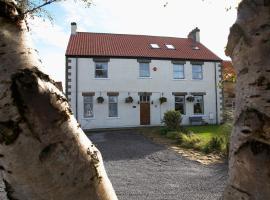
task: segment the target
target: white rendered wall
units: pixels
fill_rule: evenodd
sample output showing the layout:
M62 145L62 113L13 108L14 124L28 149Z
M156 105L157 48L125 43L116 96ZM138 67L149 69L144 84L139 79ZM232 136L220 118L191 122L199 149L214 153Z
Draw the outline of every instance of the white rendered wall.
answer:
M150 105L150 125L160 125L163 115L167 110L174 109L174 99L173 92L205 92L204 99L204 114L201 116L209 123L214 125L217 119L219 124L222 119L222 94L221 89L215 88L220 78L219 64L212 62L204 62L203 67L203 80L192 80L192 66L188 60L184 66L185 70L185 80L173 80L173 65L170 60L151 60L150 67L150 78L139 78L139 64L136 59L124 59L110 58L108 65L108 78L104 79L95 79L95 64L92 58L69 58L72 62L68 64L71 66L70 74L71 82L71 95L68 95L74 114L76 114L76 61L78 61L78 81L77 90L78 94L77 109L77 114L78 120L83 129L125 127L140 126L140 109L138 92L152 92L151 99L154 103ZM82 92L95 92L94 101L94 118L83 118L83 99ZM118 101L118 117L114 118L108 117L108 99L107 92L119 92ZM193 116L193 103L186 102L186 113L183 117L183 124L189 124L189 116ZM133 97L134 102L130 104L124 102L128 94ZM98 104L95 99L101 95L105 100L102 104ZM162 95L167 98L167 102L160 105L159 99ZM217 104L218 112L216 116L216 99L218 100ZM217 81L215 84L215 75L216 74ZM152 69L156 67L156 72ZM212 115L212 119L208 118Z

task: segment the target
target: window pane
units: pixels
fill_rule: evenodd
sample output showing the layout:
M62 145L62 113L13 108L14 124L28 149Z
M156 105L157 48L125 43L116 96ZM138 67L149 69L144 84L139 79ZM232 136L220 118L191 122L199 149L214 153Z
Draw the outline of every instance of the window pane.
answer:
M84 96L84 117L86 118L93 117L93 96Z
M140 77L150 77L149 63L140 63L140 72L139 73Z
M202 70L202 66L200 65L193 65L192 67L192 71L195 72L201 72Z
M175 98L175 102L184 102L184 97L182 96L176 96Z
M203 77L202 70L202 66L200 65L192 65L192 78L195 79L202 79Z
M109 96L109 103L117 103L117 96Z
M175 110L180 112L181 114L185 114L185 99L184 101L185 97L183 96L175 96Z
M202 114L204 113L203 102L203 96L194 96L195 100L194 98L194 114Z
M117 107L117 103L109 103L109 117L117 117L118 116Z
M97 78L107 78L108 76L108 64L106 63L96 63L95 76Z
M193 73L192 76L193 79L202 79L202 73Z
M118 100L117 96L109 96L109 117L117 117L118 115Z
M176 79L183 79L184 77L184 66L182 65L174 64L173 67L173 78Z
M175 110L181 112L179 113L184 114L184 104L180 103L175 103Z
M84 96L84 102L86 103L87 102L91 102L89 103L93 102L93 96Z

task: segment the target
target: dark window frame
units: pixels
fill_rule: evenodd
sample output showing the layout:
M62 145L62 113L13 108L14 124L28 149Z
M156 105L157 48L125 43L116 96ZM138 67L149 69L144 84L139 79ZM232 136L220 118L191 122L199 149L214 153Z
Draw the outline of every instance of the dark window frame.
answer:
M185 95L175 95L174 97L175 105L175 109L177 112L176 105L179 104L183 104L183 113L180 111L181 114L184 115L186 114L186 106ZM183 102L179 101L176 101L177 98L182 98L183 100Z

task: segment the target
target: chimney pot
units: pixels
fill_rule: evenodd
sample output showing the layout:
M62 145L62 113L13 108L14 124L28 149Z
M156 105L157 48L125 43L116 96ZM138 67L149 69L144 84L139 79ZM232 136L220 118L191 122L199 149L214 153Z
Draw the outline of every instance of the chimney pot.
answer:
M75 22L71 22L71 33L72 35L76 34L77 30L77 23Z
M188 38L190 38L195 42L200 42L200 29L197 27L191 31L188 35Z

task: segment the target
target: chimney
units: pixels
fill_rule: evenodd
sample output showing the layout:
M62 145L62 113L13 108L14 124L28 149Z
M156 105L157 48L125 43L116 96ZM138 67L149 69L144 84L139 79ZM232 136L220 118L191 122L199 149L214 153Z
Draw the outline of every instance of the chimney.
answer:
M72 35L76 34L77 30L77 26L76 22L72 22L71 25L71 33Z
M197 27L191 31L188 35L188 38L190 38L195 42L193 43L200 42L200 29Z

